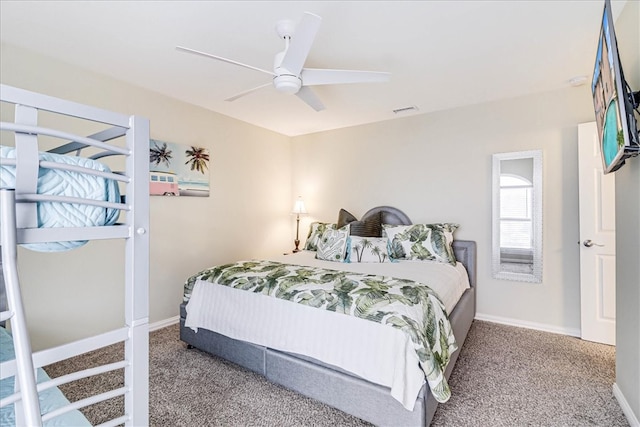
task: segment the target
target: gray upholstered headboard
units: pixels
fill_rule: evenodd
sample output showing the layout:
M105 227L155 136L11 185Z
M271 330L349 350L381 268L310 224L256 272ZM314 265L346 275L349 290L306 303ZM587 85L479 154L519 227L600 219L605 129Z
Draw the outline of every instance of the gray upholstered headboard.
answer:
M470 285L475 288L477 277L476 264L476 242L467 240L453 240L453 248L456 259L464 265L468 273Z
M453 245L454 252L456 259L464 265L468 273L470 283L472 287L476 287L476 244L474 241L460 240L454 240ZM371 209L365 213L361 219L363 221L376 215L380 214L381 218L382 224L403 225L411 225L412 221L405 213L398 209L390 206L379 206Z

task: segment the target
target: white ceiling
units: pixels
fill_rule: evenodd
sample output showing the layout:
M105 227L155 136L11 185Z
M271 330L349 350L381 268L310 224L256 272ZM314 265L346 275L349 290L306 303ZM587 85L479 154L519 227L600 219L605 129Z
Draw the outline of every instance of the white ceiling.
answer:
M508 1L86 1L0 1L0 38L3 43L20 46L189 103L290 136L332 129L563 88L576 76L588 76L592 71L604 0ZM391 82L314 87L327 109L317 113L295 96L280 94L270 86L232 102L223 99L271 80L267 74L175 50L176 44L222 56L271 71L274 55L285 47L275 32L275 23L284 18L298 20L305 10L321 16L323 21L305 66L315 68L354 69L392 72ZM418 112L395 114L391 110L416 105ZM613 1L614 16L619 14L627 0Z

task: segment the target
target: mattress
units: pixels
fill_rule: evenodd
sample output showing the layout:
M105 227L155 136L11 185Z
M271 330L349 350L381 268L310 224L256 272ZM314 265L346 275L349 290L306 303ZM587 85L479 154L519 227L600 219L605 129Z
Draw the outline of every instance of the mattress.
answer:
M39 393L39 400L42 413L47 413L67 405L69 402L58 388L52 387ZM81 412L74 410L49 420L43 423L44 427L65 426L70 426L79 427L91 425ZM13 339L5 328L0 327L0 362L11 360L15 359L14 352ZM0 408L0 425L4 427L16 426L15 418L14 404ZM13 394L15 382L13 376L0 381L0 398L4 398ZM40 368L37 371L37 382L40 383L50 379L44 370Z
M115 181L91 175L64 170L40 168L37 183L37 194L72 197L119 203L120 197L118 185ZM38 202L37 207L37 215L38 227L82 227L112 225L117 221L119 214L118 209L110 209L89 205L52 202ZM48 161L78 166L104 172L110 172L109 168L105 165L92 159L42 152L38 154L41 161ZM7 164L6 159L15 159L15 147L0 146L0 187L5 188L15 188L16 172L16 167ZM87 241L72 241L31 244L23 245L29 249L46 252L68 250L84 245Z
M419 392L425 383L425 374L419 365L419 360L407 334L398 329L384 327L374 322L351 316L338 316L334 313L224 286L213 286L209 283L196 281L192 295L184 295L188 300L185 326L193 329L204 328L232 338L287 352L304 355L344 370L374 383L390 388L392 396L406 408L412 410ZM296 254L273 258L272 261L361 273L381 275L417 281L426 284L438 294L449 313L469 285L469 279L462 264L452 265L433 262L415 261L403 261L395 263L367 264L352 264L315 260L315 252L303 251Z

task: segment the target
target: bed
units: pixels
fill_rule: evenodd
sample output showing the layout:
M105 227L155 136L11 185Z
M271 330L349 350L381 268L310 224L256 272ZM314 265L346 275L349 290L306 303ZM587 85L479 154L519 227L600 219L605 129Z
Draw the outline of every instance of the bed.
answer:
M475 315L476 245L473 241L453 240L453 232L458 225L442 224L430 225L414 224L401 210L388 206L372 208L359 220L341 209L337 223L313 223L303 251L266 260L248 260L210 268L196 274L186 281L180 319L180 338L188 344L254 371L279 384L377 425L428 426L438 405L448 399L450 391L446 382L454 366ZM437 290L426 292L438 296L428 310L420 308L417 314L434 311L437 319L424 324L427 315L416 322L429 328L435 324L434 340L427 345L401 319L410 316L411 309L399 304L392 313L386 302L381 306L379 298L361 310L354 308L356 298L377 294L372 288L387 289L386 301L397 302L415 294L423 295L424 283ZM422 256L414 241L409 244L398 231L408 234L451 227L443 235L443 259L424 261L434 256ZM381 250L370 249L368 262L358 262L350 257L361 257L362 239L368 239L370 247L385 245ZM338 229L344 236L346 228L347 253L341 260L342 248L335 237ZM351 299L349 308L344 307L343 298ZM341 290L349 283L349 297ZM334 282L330 285L323 284L326 277ZM288 301L280 299L283 294L289 294ZM296 277L305 277L300 283Z
M149 225L148 172L149 123L147 119L107 111L1 84L2 118L13 116L13 121L2 121L2 145L0 149L0 241L2 254L0 284L0 425L5 426L74 426L91 425L81 412L83 407L120 396L124 397L125 409L123 414L100 425L148 426L148 315ZM32 353L18 270L18 246L41 252L69 251L68 257L73 258L74 249L98 239L125 239L124 298L125 314L121 328ZM116 343L124 343L125 353L121 361L74 372L50 379L42 367ZM122 387L70 403L59 389L60 385L114 370L123 370L125 381ZM122 169L113 171L103 162L107 159Z

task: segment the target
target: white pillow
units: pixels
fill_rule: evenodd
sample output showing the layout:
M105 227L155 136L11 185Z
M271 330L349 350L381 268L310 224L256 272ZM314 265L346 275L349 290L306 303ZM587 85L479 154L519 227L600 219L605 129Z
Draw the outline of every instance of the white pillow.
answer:
M351 236L349 240L347 262L354 263L378 263L391 262L387 249L387 238Z
M350 234L350 225L348 224L339 229L328 228L323 233L318 240L317 244L316 259L339 262L344 262L346 257L347 242Z

